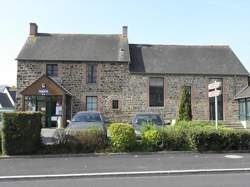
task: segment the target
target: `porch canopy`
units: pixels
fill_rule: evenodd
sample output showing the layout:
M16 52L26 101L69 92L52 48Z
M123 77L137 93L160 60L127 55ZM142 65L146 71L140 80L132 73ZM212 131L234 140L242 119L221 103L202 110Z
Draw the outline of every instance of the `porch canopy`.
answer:
M71 98L72 94L61 85L55 80L49 76L43 75L22 91L21 90L22 100L22 111L40 111L44 113L46 118L45 127L52 127L52 124L60 123L64 128L66 125L66 120L71 118Z
M248 86L246 87L238 93L235 97L236 101L237 99L239 103L239 116L241 121L245 121L250 120L250 86Z

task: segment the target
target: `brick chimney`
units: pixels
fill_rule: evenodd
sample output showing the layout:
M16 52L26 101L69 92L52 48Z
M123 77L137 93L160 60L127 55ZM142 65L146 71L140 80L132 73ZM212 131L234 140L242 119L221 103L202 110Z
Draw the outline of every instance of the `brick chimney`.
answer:
M32 36L36 36L37 35L38 27L36 23L30 23L30 35Z
M127 38L128 34L128 26L123 26L122 29L122 36L125 38Z

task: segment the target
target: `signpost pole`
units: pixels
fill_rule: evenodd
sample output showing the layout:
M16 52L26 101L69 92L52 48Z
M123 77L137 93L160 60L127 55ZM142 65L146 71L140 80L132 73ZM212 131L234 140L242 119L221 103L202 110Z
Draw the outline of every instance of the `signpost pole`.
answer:
M218 100L216 95L215 100L215 119L216 131L218 128Z

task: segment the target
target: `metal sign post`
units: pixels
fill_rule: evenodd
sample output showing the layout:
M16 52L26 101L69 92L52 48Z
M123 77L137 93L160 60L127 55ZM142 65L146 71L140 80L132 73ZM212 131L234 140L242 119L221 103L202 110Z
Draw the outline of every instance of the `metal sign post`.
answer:
M217 97L219 96L215 96L215 119L216 131L218 128L218 98Z
M219 82L215 81L215 82L208 85L208 91L209 89L208 96L211 97L215 97L215 121L216 129L218 129L218 96L221 95L221 90L216 90L221 87L221 82Z

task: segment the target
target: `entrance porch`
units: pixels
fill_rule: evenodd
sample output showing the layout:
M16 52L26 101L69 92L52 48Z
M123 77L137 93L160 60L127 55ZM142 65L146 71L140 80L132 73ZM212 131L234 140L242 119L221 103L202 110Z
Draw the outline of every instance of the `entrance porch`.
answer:
M66 127L66 120L71 120L71 93L50 77L44 75L38 79L33 83L21 92L22 98L22 111L31 111L33 112L38 111L43 112L45 117L44 120L44 127L49 128L54 127L61 128Z

